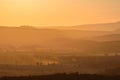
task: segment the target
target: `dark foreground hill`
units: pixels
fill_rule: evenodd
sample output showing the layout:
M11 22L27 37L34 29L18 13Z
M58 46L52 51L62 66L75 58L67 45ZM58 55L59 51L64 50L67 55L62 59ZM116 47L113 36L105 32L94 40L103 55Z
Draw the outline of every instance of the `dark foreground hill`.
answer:
M120 76L109 76L105 75L107 76L95 75L88 75L90 74L81 75L77 73L73 73L71 74L56 74L52 75L40 76L36 76L22 77L6 77L0 78L0 80L120 80Z

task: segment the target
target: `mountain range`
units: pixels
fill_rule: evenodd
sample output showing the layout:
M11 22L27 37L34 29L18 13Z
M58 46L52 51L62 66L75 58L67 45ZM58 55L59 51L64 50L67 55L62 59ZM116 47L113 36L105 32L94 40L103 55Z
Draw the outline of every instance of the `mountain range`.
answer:
M13 58L12 60L14 63L14 59L18 59L19 62L20 55L23 59L25 55L26 57L26 61L30 59L34 60L32 59L38 60L33 57L37 55L41 55L45 54L50 55L57 54L66 55L77 55L81 56L101 54L119 54L120 52L120 22L115 22L117 23L96 24L84 25L80 26L66 27L61 28L57 27L47 28L38 28L29 26L13 27L4 27L6 26L0 27L0 59L1 63L5 61L7 61L10 63L12 63L8 61L12 58ZM28 54L29 52L29 56ZM33 56L31 55L35 55ZM24 62L23 60L22 62Z

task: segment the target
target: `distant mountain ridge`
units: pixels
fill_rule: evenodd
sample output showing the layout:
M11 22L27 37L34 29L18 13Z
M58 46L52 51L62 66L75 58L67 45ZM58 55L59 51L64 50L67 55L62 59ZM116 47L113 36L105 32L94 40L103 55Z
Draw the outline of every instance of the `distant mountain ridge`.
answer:
M100 39L101 41L114 40L112 41L116 40L120 40L119 36L120 34L119 30L120 28L120 22L116 22L114 23L107 23L97 24L83 25L70 27L66 29L66 27L62 27L61 29L56 27L55 29L55 27L53 28L54 27L48 28L38 28L31 26L25 25L18 27L7 27L1 26L0 29L0 44L5 44L20 45L18 44L23 45L34 45L39 44L43 46L50 44L51 45L54 41L54 43L56 42L57 44L57 40L58 40L62 42L67 42L63 40L70 40L68 41L77 40L90 40L90 38L95 41L95 40Z
M90 24L80 25L69 27L62 27L62 29L71 29L80 30L93 31L113 31L119 29L120 29L120 21L112 23L104 23L94 24Z
M23 25L18 27L14 26L0 26L0 28L7 27L8 28L13 27L11 28L15 27L18 28L22 28L26 29L24 28L29 29L36 29L34 28L39 29L59 29L72 30L70 29L74 30L72 29L77 30L90 31L120 31L120 21L116 21L118 22L109 23L105 23L91 24L78 25L74 26L50 26L46 27L48 26L44 27L40 26L35 26Z
M83 28L83 30L96 30L100 31L98 30L105 31L112 31L118 29L120 29L120 20L119 22L111 23L107 23L95 24L91 24L78 26L74 27L75 28Z
M102 28L104 30L96 30L94 26L90 28L92 30L81 30L81 27L77 26L76 29L72 29L70 26L68 30L64 27L63 29L57 28L35 28L31 26L12 27L0 27L0 64L16 64L16 63L20 64L24 64L29 63L27 64L32 64L35 62L39 61L38 55L77 55L81 56L92 55L101 54L99 55L110 54L116 54L120 53L120 32L118 31L114 31L118 29L120 29L119 26L115 26L117 27L115 28L112 26L116 24L117 23L109 24L109 26L113 28L110 28L110 29L115 29L113 30L106 30L105 32L104 27L105 27L103 24ZM107 29L109 29L108 26ZM119 24L118 22L117 24ZM100 26L99 28L101 28Z
M92 28L91 26L91 30L82 30L80 29L82 28L78 26L77 25L76 30L71 28L70 26L70 29L48 28L35 28L31 26L27 26L13 27L0 27L0 47L3 48L6 46L17 46L15 47L23 46L21 47L27 46L37 46L38 48L45 49L64 50L69 51L73 49L77 49L81 50L81 52L85 50L91 50L95 48L96 49L97 47L101 49L103 47L99 47L100 45L99 41L102 42L107 41L105 42L114 41L120 41L120 35L119 31L117 32L114 30L110 31L110 30L105 31L99 30L101 31L95 30L94 31L95 27L94 29L95 26L104 29L104 27L108 29L116 29L117 28L120 29L118 25L120 25L120 22L115 22L117 23L101 24L92 24L94 25ZM86 26L86 29L89 25L89 29L90 28L89 24L88 26L84 25L82 27ZM102 45L106 46L108 46L101 43ZM113 26L117 25L116 26L116 28L113 27ZM31 48L29 49L33 50ZM90 46L92 47L89 47ZM111 47L112 49L112 46ZM33 48L35 47L32 47Z

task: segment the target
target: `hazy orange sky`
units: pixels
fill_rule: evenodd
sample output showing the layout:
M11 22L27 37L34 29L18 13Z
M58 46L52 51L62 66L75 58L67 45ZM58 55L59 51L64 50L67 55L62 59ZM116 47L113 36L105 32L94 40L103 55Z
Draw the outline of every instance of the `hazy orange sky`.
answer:
M25 25L43 26L63 26L74 25L87 24L107 22L112 22L119 21L120 19L120 0L0 0L0 25L14 26Z

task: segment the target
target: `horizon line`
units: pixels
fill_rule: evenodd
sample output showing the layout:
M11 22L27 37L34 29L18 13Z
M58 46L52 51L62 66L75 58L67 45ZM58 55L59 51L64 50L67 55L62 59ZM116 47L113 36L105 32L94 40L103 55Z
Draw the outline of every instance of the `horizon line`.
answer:
M46 27L44 28L51 27L67 27L78 26L91 25L106 24L119 23L120 23L120 21L115 21L113 22L109 22L101 23L103 22L98 23L94 23L86 24L74 25L65 25L67 26L63 25L0 25L0 27L19 27L17 28L22 27L29 27L33 28L31 27L37 28L41 28Z

